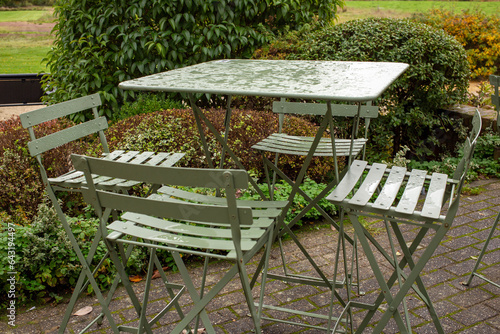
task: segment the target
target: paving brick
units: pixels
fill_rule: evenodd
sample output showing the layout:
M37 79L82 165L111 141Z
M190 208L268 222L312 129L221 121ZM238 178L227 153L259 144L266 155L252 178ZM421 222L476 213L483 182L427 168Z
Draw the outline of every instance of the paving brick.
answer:
M486 237L500 207L500 179L475 182L486 190L477 196L463 196L459 212L451 229L422 272L422 278L446 333L500 333L500 289L475 277L469 288L461 285L468 277ZM217 333L251 333L253 326L237 275L225 289L206 307ZM326 314L328 310L330 292L324 288L289 284L276 280L270 280L266 286L266 303ZM58 305L37 305L35 309L29 312L19 308L15 329L0 322L0 333L47 333L56 331L68 304L62 303ZM309 250L313 257L329 277L333 277L333 264L338 234L323 223L319 228L296 232L299 238ZM414 333L436 333L428 311L423 302L413 293L406 297ZM379 285L360 246L359 261L361 290L366 291L365 295L352 297L357 302L373 303L379 295ZM137 324L136 314L124 289L120 286L111 307L113 319L118 323ZM479 271L500 283L500 230L493 238ZM292 272L311 273L311 267L290 238L283 242L288 264ZM94 296L83 296L76 305L75 310L88 305L94 306L94 311L87 316L70 318L69 328L72 332L84 328L92 316L98 314L100 308ZM279 333L293 334L298 333L325 333L317 330L265 320L261 324L266 334ZM168 299L165 295L161 280L153 280L152 303L148 309L149 316L157 313ZM221 261L211 261L209 267L208 288L217 283L232 264ZM169 312L154 328L157 333L169 333L180 318L175 312ZM264 314L283 319L292 319L319 325L326 321L308 316L296 316L272 310L265 310ZM375 237L383 247L387 247L388 242L384 224L381 220L367 219L376 223L369 228L380 230ZM202 263L192 262L188 267L196 286L201 283ZM377 251L376 258L386 279L392 271L391 265ZM275 272L281 272L279 250L275 246L271 253L270 263ZM184 312L188 312L194 305L187 292L179 299ZM110 333L108 321L104 319L102 326L92 325L90 333ZM416 235L416 226L402 226L404 237L410 242ZM179 273L166 272L170 282L183 283ZM392 319L383 333L399 333L397 326ZM355 321L358 325L366 310L353 309ZM248 267L249 274L253 273L260 258L260 254L253 259ZM134 284L134 288L141 296L144 289L144 282ZM334 314L338 314L343 308L337 301L334 306ZM372 320L371 329L382 314L378 311ZM423 245L427 245L434 232L424 238ZM344 270L340 265L338 274L339 279L344 277ZM343 287L339 292L343 299L348 295ZM258 297L259 282L252 293ZM416 252L415 259L422 253L422 249ZM347 228L352 235L352 227L348 223Z

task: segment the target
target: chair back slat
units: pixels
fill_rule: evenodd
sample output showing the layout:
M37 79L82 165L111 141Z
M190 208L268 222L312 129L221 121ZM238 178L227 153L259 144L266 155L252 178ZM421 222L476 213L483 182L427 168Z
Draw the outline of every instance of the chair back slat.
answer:
M221 169L208 169L152 166L132 164L78 155L72 155L73 164L76 170L84 171L85 166L88 165L92 173L103 176L110 176L122 179L141 181L146 183L193 187L221 188L225 188L225 178L224 174L229 171ZM248 186L248 176L245 170L231 170L231 174L234 180L236 189L246 189Z
M455 180L460 181L460 187L465 180L465 176L468 170L470 162L471 161L475 146L481 130L482 124L481 115L477 109L472 121L472 129L469 138L467 138L463 147L464 154L461 160L458 165L453 177Z
M49 106L39 109L24 113L20 115L21 122L23 127L26 128L32 127L48 121L67 116L79 112L101 106L101 99L99 93L64 102Z
M495 105L496 109L497 117L497 132L500 132L500 76L492 75L489 76L490 84L493 86L494 92L491 96L492 104Z
M290 114L311 115L324 116L327 110L327 105L323 103L303 103L297 102L275 101L273 104L273 112L280 114ZM358 106L354 105L332 104L332 116L349 117L353 117L357 116L358 110ZM360 117L365 118L377 118L379 113L379 106L361 105Z
M164 200L159 199L138 197L129 195L120 194L116 192L97 190L97 202L104 208L110 208L121 211L125 211L132 213L142 214L155 217L192 222L217 224L222 225L231 225L228 205L211 205L192 203L175 200L170 201L166 196ZM253 221L251 208L246 207L241 208L237 208L238 212L239 221L241 225L250 225ZM86 198L87 202L92 203L92 198Z
M99 118L91 120L57 132L33 140L28 143L29 150L31 155L35 156L70 142L109 128L105 117L99 117Z

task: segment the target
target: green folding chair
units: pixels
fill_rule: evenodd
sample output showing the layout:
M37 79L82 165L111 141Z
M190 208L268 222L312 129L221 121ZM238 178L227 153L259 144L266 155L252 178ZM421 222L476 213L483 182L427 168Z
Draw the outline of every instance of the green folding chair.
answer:
M118 150L110 153L104 132L108 125L106 118L98 115L98 107L102 105L99 93L91 95L38 109L20 115L22 126L28 130L30 137L28 146L31 156L35 157L39 165L42 178L47 193L52 202L64 229L82 266L82 271L62 321L59 332L63 333L66 328L74 307L78 298L90 284L99 302L103 305L109 305L118 281L113 284L107 298L104 298L94 278L94 272L99 269L106 256L102 259L101 263L93 265L92 261L101 238L98 233L94 239L87 256L84 256L72 232L69 224L56 196L57 191L80 192L86 181L82 172L71 170L63 175L49 177L44 165L43 157L50 151L67 143L92 135L98 135L103 148L104 153L101 159L151 165L171 166L185 155L181 153L147 152L128 151ZM40 134L37 128L42 124L86 110L91 110L95 118L47 135ZM93 182L100 188L107 189L125 194L129 189L141 183L124 179L96 177ZM119 330L106 307L103 312L85 327L81 332L88 330L94 323L101 324L104 314L109 320L112 330L118 334ZM150 185L150 190L154 191L160 185Z
M349 165L354 157L360 156L364 159L369 128L372 119L378 118L379 106L372 106L370 102L364 105L358 104L306 103L300 102L289 102L283 99L273 102L273 112L278 113L278 132L271 135L251 147L259 150L262 154L270 195L272 200L277 177L294 187L290 196L290 200L297 194L301 195L309 204L299 213L279 233L278 239L281 247L281 237L286 233L293 238L315 271L315 276L296 275L288 270L285 254L281 251L283 274L269 273L269 278L317 286L328 286L336 295L335 288L346 286L349 292L353 283L353 271L359 278L359 269L357 265L356 241L344 232L342 223L338 224L325 210L318 205L319 200L323 199L339 181L340 168L337 158L346 158L346 165ZM339 231L340 235L334 272L338 272L339 256L343 256L345 276L343 282L336 282L336 276L332 279L325 276L304 247L300 246L300 241L296 238L291 229L307 212L315 207L328 222ZM298 187L306 174L308 164L307 157L304 165L295 181L289 178L279 167L279 158L280 154L308 157L333 157L335 178L316 198L312 198ZM286 115L298 115L319 116L323 118L317 137L299 136L287 134L283 130ZM350 138L340 138L336 133L336 121L343 119L352 125ZM346 240L353 248L351 264L349 267L345 247ZM360 121L364 123L364 132L362 136L359 135ZM310 326L314 328L329 330L330 327ZM269 153L274 154L274 162L268 158ZM297 313L293 310L280 310L285 312ZM264 308L277 309L269 304ZM328 132L329 137L319 137ZM317 317L324 319L325 315L317 315ZM358 284L354 283L358 288L358 293L361 293ZM343 221L343 212L339 221ZM272 319L277 321L281 319Z
M467 282L463 284L469 286L472 281L473 277L475 276L495 286L500 288L500 283L492 281L483 275L478 272L479 267L482 259L486 252L489 244L497 228L500 218L500 211L491 228L490 232L487 237L484 244L479 256L467 281ZM499 92L500 82L500 76L490 75L489 80L494 89L494 92L491 97L492 103L495 107L497 115L497 133L500 133L500 96Z
M423 301L429 312L438 333L444 333L437 314L421 278L420 273L452 225L459 206L460 195L481 127L481 117L477 110L472 121L472 131L464 146L464 155L452 177L439 173L428 175L427 171L414 169L409 171L402 167L389 167L381 162L370 165L366 161L358 160L353 162L337 187L326 198L334 204L344 208L350 219L381 290L375 302L371 304L353 300L349 301L339 319L347 315L355 308L368 310L360 323L355 333L363 333L378 310L382 312L380 319L373 329L372 333L382 333L390 318L394 318L401 333L411 333L411 326L405 298L408 292L413 289L418 297ZM361 216L378 218L384 220L389 246L387 251L359 220ZM394 270L387 280L381 269L384 265L376 257L377 252ZM406 236L400 228L407 224L415 226L418 232ZM383 302L388 303L384 310L379 307ZM342 324L339 320L335 326L335 330ZM420 245L424 250L415 254ZM400 308L404 311L405 320L400 313ZM398 248L402 254L398 259Z
M204 308L238 273L256 332L261 333L260 320L261 310L256 308L251 291L254 284L250 282L245 265L265 246L265 264L262 276L260 301L263 297L269 256L276 222L287 202L283 201L255 201L237 200L237 189L247 189L249 176L246 171L238 170L184 168L137 165L76 155L72 155L75 169L84 172L87 182L84 194L86 201L92 205L101 217L100 229L105 238L113 262L138 313L139 323L139 332L150 332L152 325L164 314L158 314L148 321L147 306L152 275L155 267L164 275L156 255L158 249L168 250L173 257L194 305L170 333L180 333L194 321L193 332L197 332L200 318L207 333L216 333ZM124 267L127 257L124 253L124 244L150 248L150 259L142 304L133 290ZM113 192L96 187L92 175L136 180L163 185L156 193L146 198ZM233 265L209 292L204 290L209 258L233 261ZM205 257L205 262L201 286L198 291L182 259L182 254L190 254ZM224 197L211 196L187 189L198 188L223 189ZM114 210L126 212L119 218L108 224L108 216ZM253 275L259 276L260 270Z

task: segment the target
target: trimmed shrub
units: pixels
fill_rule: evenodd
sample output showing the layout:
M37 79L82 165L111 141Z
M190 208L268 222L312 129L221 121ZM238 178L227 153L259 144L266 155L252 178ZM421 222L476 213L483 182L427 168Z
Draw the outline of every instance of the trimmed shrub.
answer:
M17 274L17 282L16 297L22 303L32 300L53 300L58 301L75 285L81 270L81 265L60 222L58 217L49 200L45 197L29 225L21 226L15 226L15 266ZM84 255L88 254L93 239L98 227L98 220L89 213L86 217L70 218L68 222ZM110 286L114 278L115 269L108 257L96 274L96 281L104 290ZM7 254L7 250L9 237L8 224L13 222L10 216L0 211L0 254ZM145 266L147 258L147 251L134 249L128 263L128 270L132 273L139 273ZM7 273L9 267L8 258L5 256L0 259L0 291L4 292L8 291ZM94 259L94 263L98 263L106 253L106 248L102 240L98 246ZM7 293L2 293L0 299L0 306L7 301ZM87 288L88 293L93 292L90 284Z
M0 181L2 185L0 189L0 206L9 214L15 216L17 221L22 222L25 217L29 218L33 217L39 204L43 201L44 187L40 174L40 170L35 158L31 157L28 151L27 145L29 138L28 131L21 126L20 119L16 117L0 123ZM85 153L90 143L82 140L69 143L48 152L43 162L49 177L62 174L70 170L71 164L69 157L71 153ZM70 124L65 119L48 122L39 126L34 129L37 135L46 135L65 128Z
M371 18L369 19L357 20L309 32L293 33L284 37L284 41L290 41L292 45L279 41L256 53L256 57L271 58L349 61L370 61L403 62L410 64L409 69L389 87L380 99L374 102L386 110L380 118L375 122L372 133L377 137L377 141L370 141L370 145L376 145L367 151L379 153L378 159L383 158L389 142L393 151L386 152L393 156L403 146L409 146L411 157L421 159L447 152L446 143L439 140L447 130L459 126L448 117L442 115L439 110L446 106L465 100L469 82L470 72L465 50L454 38L443 31L421 23L416 23L408 20Z
M485 78L491 74L500 74L500 16L488 15L479 11L465 10L461 13L456 13L443 9L434 9L427 13L415 14L412 19L444 30L449 34L453 36L462 44L466 51L471 70L471 78Z

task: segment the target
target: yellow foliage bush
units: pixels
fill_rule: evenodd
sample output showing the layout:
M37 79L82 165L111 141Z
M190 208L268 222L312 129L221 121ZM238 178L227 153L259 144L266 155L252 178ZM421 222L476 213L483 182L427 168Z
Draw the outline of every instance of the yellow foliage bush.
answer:
M466 51L471 70L471 78L477 78L486 77L491 74L500 74L500 16L496 15L487 15L479 11L465 10L461 13L454 13L450 11L442 9L434 9L428 13L415 15L413 19L417 21L425 23L435 27L441 28L454 37L461 43Z

